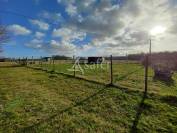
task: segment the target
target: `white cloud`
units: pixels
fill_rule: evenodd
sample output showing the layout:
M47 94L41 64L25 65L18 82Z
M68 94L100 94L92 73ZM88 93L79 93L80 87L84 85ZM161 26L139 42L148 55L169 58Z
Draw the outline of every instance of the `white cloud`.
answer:
M58 24L58 22L62 22L64 20L61 14L59 13L54 12L42 11L41 14L40 12L38 16L43 18L47 20L51 23L55 23Z
M38 26L40 28L38 29L44 30L48 30L49 28L49 24L40 20L30 20L30 22L34 25Z
M76 47L76 46L71 43L66 42L64 41L58 42L54 40L51 40L50 45L51 46L49 50L52 50L50 51L54 52L58 54L65 55L73 55L74 51L75 53Z
M74 44L62 41L60 41L52 40L48 42L44 42L43 40L39 39L34 39L29 42L24 45L27 46L27 47L37 49L42 50L49 53L54 54L66 55L70 56L74 54L77 48Z
M86 35L86 33L79 31L73 28L69 28L63 27L64 28L54 29L53 31L53 35L52 33L53 37L61 37L62 39L62 41L69 42L70 43L75 40L80 40L80 41L84 39Z
M75 3L75 0L58 0L56 1L60 4L65 4L66 5Z
M73 16L77 14L77 7L71 4L69 4L66 8L66 12L71 16Z
M43 45L43 40L38 39L34 39L32 40L28 43L25 44L25 46L32 48L38 49L42 49L42 48L44 44Z
M45 36L45 34L41 32L36 32L35 35L35 37L39 39Z
M12 24L14 25L11 25L7 27L8 31L13 33L15 35L27 35L31 34L31 31L28 29L22 26L17 24Z
M163 25L167 29L165 33L160 37L164 40L156 38L152 40L153 47L153 51L177 50L176 44L177 38L177 25L176 27L177 19L177 15L174 13L177 12L177 4L172 0L123 0L119 4L117 0L103 0L99 1L95 0L82 0L78 1L74 0L57 0L58 3L64 5L65 9L69 16L66 23L60 26L61 28L56 27L53 29L52 36L56 39L62 40L60 41L52 40L48 45L42 48L57 52L58 51L62 52L67 51L73 51L77 50L79 54L91 53L108 55L112 53L115 54L129 53L137 51L138 52L144 52L148 50L149 31L154 27L159 25ZM85 43L84 40L82 46L74 45L73 41L78 40L82 41L89 35L92 37L90 42ZM50 13L44 13L43 18L47 19L54 15Z
M150 1L144 0L126 0L121 2L121 6L120 4L114 0L103 0L95 4L96 0L88 1L90 0L77 1L73 0L69 2L63 1L65 0L60 0L60 3L63 3L67 8L72 4L76 10L74 15L69 15L71 16L67 26L78 29L74 32L81 31L84 33L90 34L94 37L89 45L94 48L98 51L105 51L101 53L105 53L108 49L112 49L112 53L117 53L113 51L118 51L119 54L119 49L125 49L125 51L129 49L133 49L139 51L146 51L148 48L149 32L152 28L156 26L161 25L165 26L168 30L164 34L166 40L168 40L170 47L165 47L168 41L160 41L160 44L156 38L153 42L154 44L158 44L158 47L153 47L155 51L162 51L166 49L170 50L174 50L175 41L177 37L175 36L177 33L175 30L177 26L176 27L177 19L177 15L173 12L177 12L177 3L172 2L175 0L154 0ZM76 16L79 16L83 19L81 20ZM82 16L83 12L87 15Z

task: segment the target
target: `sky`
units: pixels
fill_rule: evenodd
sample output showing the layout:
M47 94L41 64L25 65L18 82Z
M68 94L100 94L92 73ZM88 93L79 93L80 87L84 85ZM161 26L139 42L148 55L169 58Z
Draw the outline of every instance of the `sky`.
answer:
M10 38L10 40L3 45L3 53L0 54L7 57L29 57L34 56L34 57L55 55L80 56L97 56L118 55L123 55L143 52L147 52L149 47L149 40L151 37L152 43L152 52L171 51L177 51L177 0L66 0L0 0L0 24L5 25L7 28Z

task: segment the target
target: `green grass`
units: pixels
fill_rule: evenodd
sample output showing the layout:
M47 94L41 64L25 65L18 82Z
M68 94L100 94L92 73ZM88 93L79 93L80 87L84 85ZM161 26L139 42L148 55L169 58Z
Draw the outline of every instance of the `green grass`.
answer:
M135 90L144 91L144 68L141 64L133 62L115 62L117 63L113 63L113 83L116 85L129 88ZM102 65L103 69L101 69L101 66L90 65L84 66L86 65L81 64L81 66L84 72L84 74L83 75L80 71L76 71L76 75L77 77L81 77L86 79L108 84L110 83L110 65L108 64L104 64ZM153 71L150 67L149 69L148 78L148 91L150 92L159 94L164 95L177 95L177 74L176 72L173 76L173 83L167 83L153 79L153 75L154 75ZM69 63L62 62L62 63L57 62L54 66L55 71L65 73L71 75L75 74L74 73L73 71L69 71L69 69L71 69L73 65L71 62ZM53 65L48 63L43 63L42 68L42 69L53 70ZM37 65L33 65L33 67L41 67L41 65L35 64Z
M145 100L143 98L143 93L140 91L135 91L132 89L124 89L105 86L66 76L47 73L40 71L22 67L13 67L9 68L1 67L0 72L0 131L5 133L10 132L57 132L55 131L62 132L130 132L133 125L136 125L138 132L177 132L177 99L176 90L174 90L175 94L170 92L175 88L165 90L163 94L162 90L165 89L165 84L157 82L156 84L160 84L164 87L158 92L160 93L149 94Z

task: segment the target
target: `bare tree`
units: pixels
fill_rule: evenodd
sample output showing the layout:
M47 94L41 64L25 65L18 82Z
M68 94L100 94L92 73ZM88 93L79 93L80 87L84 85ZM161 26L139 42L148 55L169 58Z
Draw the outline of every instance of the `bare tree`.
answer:
M0 44L2 44L6 42L7 42L8 38L6 27L5 27L1 25L0 26Z
M6 27L3 27L5 26L0 25L0 54L2 51L2 46L4 43L8 41L9 37L8 38Z

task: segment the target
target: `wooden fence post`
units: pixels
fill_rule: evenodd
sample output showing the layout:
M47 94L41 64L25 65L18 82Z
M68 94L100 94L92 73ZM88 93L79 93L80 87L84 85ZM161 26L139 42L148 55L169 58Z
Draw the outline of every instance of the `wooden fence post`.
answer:
M113 85L113 73L112 60L112 54L110 57L110 77L111 75L110 80L111 80L110 85Z
M145 57L145 87L144 85L145 89L145 95L147 93L148 87L148 70L149 62L149 58L147 54Z

